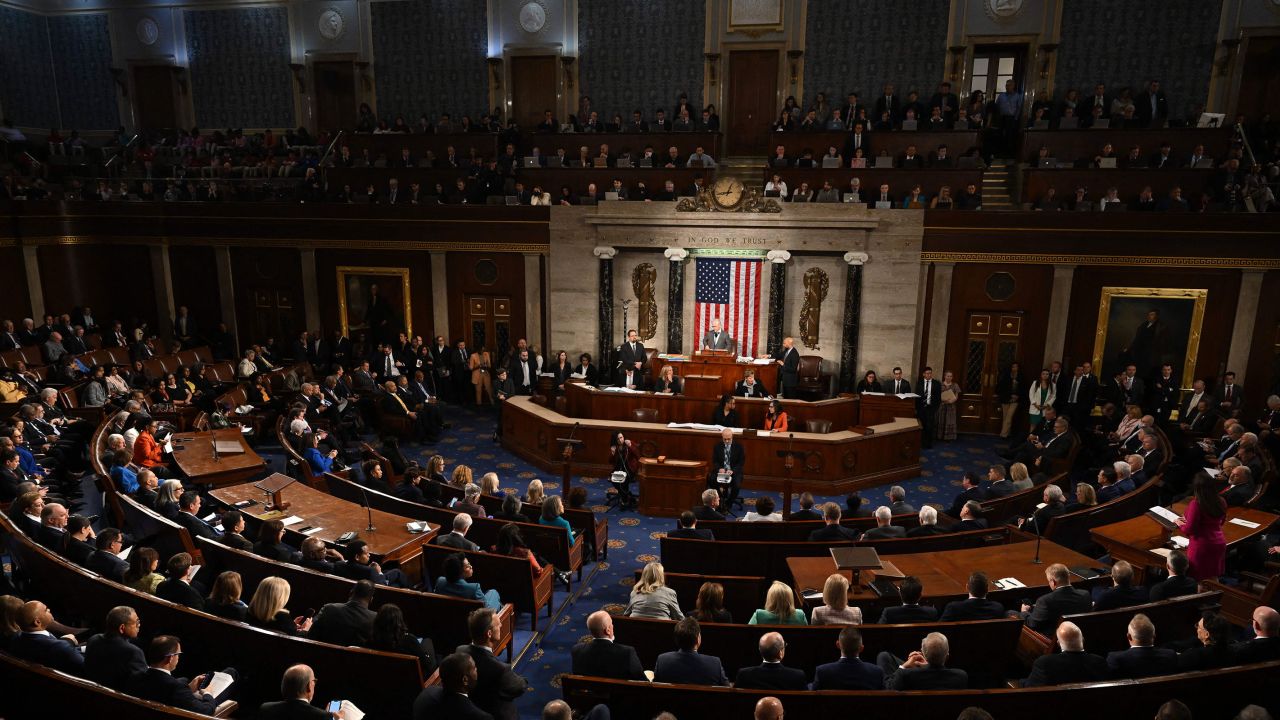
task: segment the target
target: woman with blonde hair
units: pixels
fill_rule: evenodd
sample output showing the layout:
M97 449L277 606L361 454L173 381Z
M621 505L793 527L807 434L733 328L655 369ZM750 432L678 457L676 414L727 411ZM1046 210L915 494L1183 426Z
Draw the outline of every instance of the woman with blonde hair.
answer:
M541 481L535 478L529 482L524 502L531 504L541 505L545 498L544 487Z
M1088 483L1084 482L1078 482L1075 489L1076 500L1067 504L1063 513L1069 513L1095 506L1098 504L1096 489Z
M1034 482L1030 479L1028 468L1024 463L1019 462L1011 465L1009 479L1013 484L1016 490L1023 490L1031 488Z
M444 458L438 454L430 457L427 463L426 470L427 479L444 484L449 484L444 472L445 468Z
M459 488L463 488L472 483L473 474L471 468L465 465L457 465L451 476L450 484Z
M249 604L247 621L254 626L292 636L304 635L311 628L312 620L306 617L291 618L286 606L290 598L291 588L287 581L277 576L268 576L259 584Z
M803 610L796 608L794 593L790 587L779 581L774 581L768 589L764 608L756 610L748 621L749 625L770 624L789 624L808 625Z
M481 493L488 496L501 497L500 481L498 475L493 472L488 472L481 478L480 487Z
M863 619L861 608L848 605L848 598L849 580L839 573L833 573L825 581L822 594L824 605L813 610L812 617L812 624L817 625L832 624L861 624Z
M680 620L684 617L679 605L675 591L666 586L663 566L657 562L650 562L644 567L640 579L632 589L629 602L623 614L632 617Z

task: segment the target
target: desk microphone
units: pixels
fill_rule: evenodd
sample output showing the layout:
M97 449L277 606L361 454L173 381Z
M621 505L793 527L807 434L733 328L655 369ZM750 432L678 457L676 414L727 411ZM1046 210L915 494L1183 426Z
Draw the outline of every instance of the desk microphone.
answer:
M360 488L364 501L364 505L367 511L368 521L366 532L373 532L377 530L373 523L371 506L369 502L367 492L362 484L352 481Z
M1043 563L1040 557L1041 540L1042 538L1041 529L1038 522L1035 518L1033 512L1032 520L1036 526L1036 536L1037 538L1035 556L1032 563L1038 565Z

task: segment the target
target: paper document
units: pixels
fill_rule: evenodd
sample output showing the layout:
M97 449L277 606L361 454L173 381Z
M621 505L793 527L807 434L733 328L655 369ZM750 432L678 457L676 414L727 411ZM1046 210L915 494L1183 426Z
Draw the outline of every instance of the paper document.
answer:
M208 685L203 688L203 691L215 697L215 698L222 694L233 682L233 678L226 673L219 671L213 673Z
M128 560L132 550L136 546L131 546L123 549L118 555L119 558L123 560Z
M1255 529L1261 526L1259 523L1253 522L1239 518L1233 518L1228 522L1251 529Z
M1155 548L1150 551L1163 557L1167 558L1171 555L1172 550L1168 548Z
M1179 516L1174 512L1161 506L1153 506L1147 511L1159 516L1173 523L1177 523L1179 520Z
M1171 539L1172 543L1179 549L1186 549L1189 545L1189 539L1181 536L1172 536Z
M771 431L765 430L757 430L757 437L768 437L771 433Z
M1218 468L1206 467L1205 466L1204 471L1212 477L1214 478L1218 477L1221 471Z
M1008 577L996 581L996 585L1002 589L1007 589L1023 588L1027 586L1016 578Z
M759 359L752 360L750 364L757 365L768 365L773 363L774 361L768 358L757 358Z
M882 396L886 394L882 392L864 391L860 394L871 396Z
M921 397L915 393L900 393L895 395L900 399L917 398Z
M365 717L365 713L348 700L341 701L340 711L341 715L344 720L361 720Z
M287 526L292 525L299 523L304 522L304 518L294 515L290 515L292 516L287 517L282 520L283 524Z
M321 527L313 527L303 531L302 530L302 534L307 535L312 535L319 532L324 528Z

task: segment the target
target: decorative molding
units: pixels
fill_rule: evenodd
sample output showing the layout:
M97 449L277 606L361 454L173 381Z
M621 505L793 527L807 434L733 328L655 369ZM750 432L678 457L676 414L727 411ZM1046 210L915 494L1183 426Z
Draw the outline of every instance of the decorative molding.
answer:
M991 253L929 252L921 252L921 264L947 262L956 263L1055 264L1111 266L1182 267L1213 269L1254 269L1263 270L1280 269L1280 258L1208 258L1141 256L1104 256Z
M787 262L791 259L791 253L786 250L772 250L767 253L766 258L771 262L777 264L783 264Z
M679 262L683 261L689 257L689 252L686 248L673 247L665 249L663 255L672 262Z
M163 235L139 237L135 236L94 235L90 236L23 236L21 244L25 246L57 245L128 244L139 245L257 247L312 249L346 249L358 245L360 249L393 251L402 250L456 251L461 247L457 242L399 241L391 240L350 240L307 238L227 237L178 236ZM482 251L531 253L548 256L550 247L544 244L495 243L476 246L475 250ZM7 243L17 245L16 239L8 238ZM4 246L7 240L0 238L0 246Z
M869 260L869 254L865 252L853 251L845 253L842 257L843 261L850 265L865 265Z
M617 248L605 246L598 246L593 249L594 256L603 260L610 260L614 258L618 252Z

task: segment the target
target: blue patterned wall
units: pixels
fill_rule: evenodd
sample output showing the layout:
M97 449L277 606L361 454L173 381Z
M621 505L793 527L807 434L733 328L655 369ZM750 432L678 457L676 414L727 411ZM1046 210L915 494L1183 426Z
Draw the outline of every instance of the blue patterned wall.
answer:
M407 0L400 2L370 3L373 47L379 118L387 119L389 123L398 115L404 115L411 123L424 112L434 118L447 111L456 119L464 113L475 118L486 109L488 97L487 72L487 3L477 0Z
M189 11L184 12L193 102L197 125L202 128L252 127L282 128L295 126L292 76L290 68L290 36L287 7L258 7L254 8Z
M950 0L900 0L893 2L878 0L823 0L808 3L807 16L803 105L807 106L818 91L825 92L831 106L842 104L848 91L859 92L864 102L877 96L884 82L893 82L902 96L914 88L926 101L945 74L946 38Z
M663 107L670 117L680 92L686 93L694 107L702 107L706 2L699 0L579 0L579 73L581 93L591 97L593 107L606 122L616 111L629 121L633 109L642 108L645 118L651 120L657 107ZM577 98L571 105L577 108Z
M108 18L107 14L78 14L50 17L48 21L50 45L61 110L62 127L69 129L91 130L114 129L119 125L119 113L115 93L115 83L110 71L112 55Z
M1171 118L1183 118L1192 104L1206 101L1216 36L1220 21L1221 0L1072 0L1064 4L1061 45L1058 51L1055 92L1059 98L1074 86L1084 95L1090 94L1095 84L1102 80L1112 92L1129 85L1137 96L1150 78L1158 78L1167 97Z
M0 6L0 102L5 116L11 118L16 125L41 128L49 128L58 125L54 78L49 58L49 42L46 19L42 16Z

